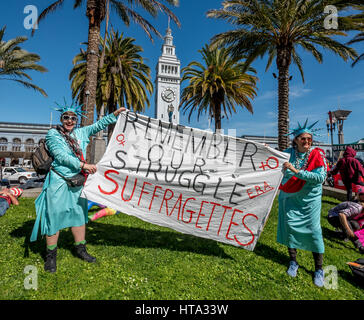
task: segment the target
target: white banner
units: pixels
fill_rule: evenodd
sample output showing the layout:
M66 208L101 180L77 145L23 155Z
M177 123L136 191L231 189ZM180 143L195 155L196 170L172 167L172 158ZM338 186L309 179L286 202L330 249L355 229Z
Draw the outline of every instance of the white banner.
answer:
M81 196L98 203L157 225L168 227L180 232L214 240L244 248L249 250L253 250L267 220L282 177L282 163L288 161L289 155L259 143L243 139L165 122L130 112L125 112L120 115L109 144L103 157L97 165L97 173L89 176Z

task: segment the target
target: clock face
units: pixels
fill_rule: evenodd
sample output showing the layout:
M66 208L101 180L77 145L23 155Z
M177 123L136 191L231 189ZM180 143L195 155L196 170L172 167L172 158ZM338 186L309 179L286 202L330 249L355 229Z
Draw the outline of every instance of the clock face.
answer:
M167 102L171 102L175 100L175 92L170 88L168 88L163 91L162 90L161 96L163 100Z

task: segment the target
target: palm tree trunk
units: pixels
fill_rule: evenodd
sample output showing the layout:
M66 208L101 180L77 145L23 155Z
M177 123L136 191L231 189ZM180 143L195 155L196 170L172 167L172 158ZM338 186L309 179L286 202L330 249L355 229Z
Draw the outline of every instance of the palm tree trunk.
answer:
M105 56L106 46L106 41L108 32L109 16L109 0L107 0L106 7L106 17L105 30L104 41L103 48L99 64L99 67L100 69L103 68Z
M221 130L221 105L218 103L214 103L212 106L214 115L215 123L215 132L216 134L217 130Z
M287 48L282 49L277 49L277 66L279 74L278 81L278 148L282 151L289 147L289 138L287 135L289 131L289 67L291 59L291 54Z
M115 124L111 124L108 126L108 130L107 145L110 141L115 127ZM109 114L114 111L115 111L115 107L112 105L108 105Z
M97 81L99 58L100 29L100 26L105 14L105 8L102 7L102 1L92 0L87 0L87 9L86 14L89 20L88 41L87 59L85 87L83 101L83 110L85 110L87 118L82 118L81 126L86 126L92 124L94 121L94 108L96 104L96 95ZM91 156L92 139L86 151L86 161L88 162L92 161ZM86 93L87 91L89 94L88 99Z

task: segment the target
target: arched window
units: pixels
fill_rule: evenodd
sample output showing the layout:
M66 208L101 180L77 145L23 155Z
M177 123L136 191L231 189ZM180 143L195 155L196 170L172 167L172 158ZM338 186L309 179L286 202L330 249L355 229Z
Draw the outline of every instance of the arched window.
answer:
M30 138L26 140L25 143L25 151L28 152L33 152L34 148L34 140Z
M0 138L0 151L7 151L8 140L5 138Z
M21 140L18 138L14 138L13 140L12 151L17 152L17 151L21 151Z

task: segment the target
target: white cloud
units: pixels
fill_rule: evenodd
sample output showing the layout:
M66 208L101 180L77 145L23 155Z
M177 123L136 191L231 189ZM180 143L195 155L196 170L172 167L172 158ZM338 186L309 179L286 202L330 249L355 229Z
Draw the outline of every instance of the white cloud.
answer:
M237 136L246 135L272 136L276 136L277 134L277 121L272 122L270 121L265 121L259 120L261 121L237 121L226 124L225 130L229 130L227 129L234 130L235 128Z
M277 98L277 93L278 95L277 91L273 90L269 90L271 91L266 91L262 94L257 96L254 100L257 101L264 100L268 100Z
M312 93L312 89L306 88L302 86L298 85L294 85L289 88L289 94L290 98L299 98L308 95L311 91ZM268 90L257 96L254 100L257 101L277 99L278 97L278 90Z
M312 90L308 88L304 88L301 86L299 86L295 85L290 88L290 92L289 93L291 98L297 98L305 96L311 92Z
M338 95L337 98L338 98L340 102L344 102L345 104L350 103L362 101L364 101L364 88L362 88L358 90L354 90L351 92L345 93L341 95Z

